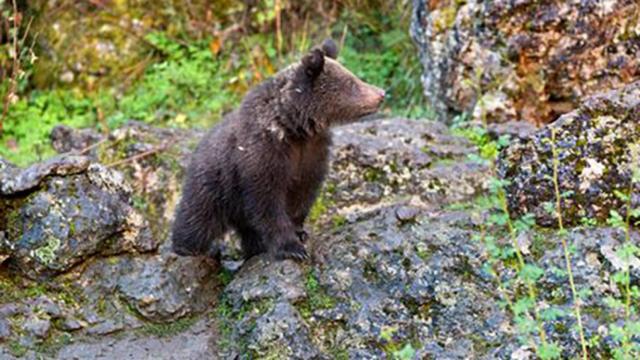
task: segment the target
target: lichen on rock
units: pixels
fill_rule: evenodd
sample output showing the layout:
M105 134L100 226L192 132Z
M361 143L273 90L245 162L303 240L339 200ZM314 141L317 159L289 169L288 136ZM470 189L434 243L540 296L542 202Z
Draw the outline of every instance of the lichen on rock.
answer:
M562 217L566 224L579 224L582 219L591 219L605 222L613 209L624 214L627 206L615 193L629 194L633 169L640 169L640 157L637 152L640 136L640 81L623 88L592 96L584 100L576 110L564 115L529 138L515 142L501 153L498 166L500 176L508 182L506 189L510 211L515 218L528 213L534 214L539 224L547 226L557 226L558 218L548 209L555 206L557 195L561 195ZM559 194L554 193L554 147L558 164L557 177ZM638 184L633 187L632 207L637 207L640 203Z
M66 271L89 257L101 253L113 253L138 250L150 250L158 245L150 244L148 230L144 230L146 224L134 221L139 217L130 202L131 189L124 182L121 174L97 164L90 164L90 158L71 155L58 157L25 169L8 168L0 172L1 201L5 206L0 216L6 225L3 230L4 236L0 249L26 276L53 275ZM121 241L120 233L135 231L135 236L128 244Z
M590 1L534 0L512 1L508 0L474 1L440 0L436 1L414 0L411 34L418 47L424 69L422 80L426 97L442 121L450 122L458 114L469 113L488 122L525 121L540 124L551 122L558 116L574 109L585 96L620 87L640 79L640 18L638 14L640 4L633 0Z

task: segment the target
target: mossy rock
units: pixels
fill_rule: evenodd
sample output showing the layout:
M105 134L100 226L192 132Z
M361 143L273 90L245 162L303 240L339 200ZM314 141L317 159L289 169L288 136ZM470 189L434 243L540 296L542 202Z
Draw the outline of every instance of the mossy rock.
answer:
M502 152L499 159L499 175L508 182L506 189L511 216L518 217L530 212L535 215L538 224L546 226L558 226L558 219L555 213L556 201L560 198L562 219L565 225L577 224L589 219L605 222L614 210L621 214L626 214L627 203L623 198L631 193L631 204L635 209L640 203L640 184L632 183L632 172L640 168L640 81L620 89L589 97L575 110L560 117L556 122L545 127L530 138L516 142ZM554 158L557 162L557 171L554 171ZM557 193L555 187L556 181L558 186Z

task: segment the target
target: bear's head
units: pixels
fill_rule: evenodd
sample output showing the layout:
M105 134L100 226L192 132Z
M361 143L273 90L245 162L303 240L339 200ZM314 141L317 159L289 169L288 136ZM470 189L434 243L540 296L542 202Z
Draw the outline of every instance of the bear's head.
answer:
M366 83L353 74L338 62L336 60L338 53L337 46L333 40L328 39L320 46L313 49L303 57L301 61L289 68L288 80L283 90L286 95L285 99L289 106L295 113L299 122L301 120L312 124L299 124L306 128L311 127L317 130L325 129L331 126L352 122L377 111L385 97L385 91L375 86Z

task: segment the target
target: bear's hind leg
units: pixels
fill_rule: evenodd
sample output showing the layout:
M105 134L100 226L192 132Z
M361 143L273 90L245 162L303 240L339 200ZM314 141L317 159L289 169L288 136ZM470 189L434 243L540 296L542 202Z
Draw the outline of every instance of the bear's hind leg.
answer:
M226 232L226 227L218 217L210 203L201 200L203 198L192 197L190 193L186 193L180 203L172 229L172 248L175 253L182 256L191 256L206 255L212 257L216 257L219 249L215 241Z
M242 226L237 226L236 229L241 238L243 252L246 259L265 252L268 251L260 235L256 230L251 227L247 225Z

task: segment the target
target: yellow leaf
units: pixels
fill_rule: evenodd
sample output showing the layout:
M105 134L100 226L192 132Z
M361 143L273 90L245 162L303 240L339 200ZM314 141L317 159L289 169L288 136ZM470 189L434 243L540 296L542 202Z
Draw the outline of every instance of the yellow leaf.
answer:
M214 56L218 54L220 52L222 45L222 39L219 37L215 37L209 44L209 46L210 50Z
M184 124L186 122L187 116L184 114L180 113L175 117L174 122L178 124Z

